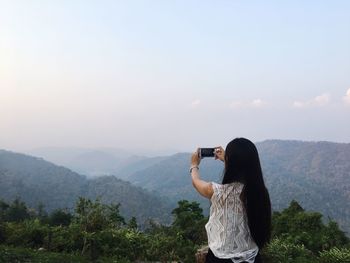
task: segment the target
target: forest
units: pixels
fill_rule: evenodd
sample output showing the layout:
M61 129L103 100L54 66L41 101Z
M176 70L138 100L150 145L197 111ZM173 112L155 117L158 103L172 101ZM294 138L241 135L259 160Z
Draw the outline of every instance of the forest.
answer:
M206 246L207 240L204 226L208 219L203 213L199 203L186 200L179 201L176 208L172 212L173 219L171 224L164 225L150 219L145 226L140 227L135 217L127 221L120 211L120 204L104 204L98 199L92 200L80 196L76 202L74 212L62 209L54 210L48 214L42 205L34 209L29 207L18 198L11 202L0 201L0 262L171 262L195 262L195 253L199 248ZM264 262L279 263L297 263L336 262L343 263L350 262L350 240L334 220L322 220L322 214L317 212L305 211L298 202L293 200L287 208L279 212L273 212L272 225L272 238L268 245L261 251Z

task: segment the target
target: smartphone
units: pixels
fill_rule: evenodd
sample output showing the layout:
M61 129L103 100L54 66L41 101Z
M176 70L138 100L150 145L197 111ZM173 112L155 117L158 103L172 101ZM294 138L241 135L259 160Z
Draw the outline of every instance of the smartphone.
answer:
M198 152L199 158L201 159L207 157L214 157L215 155L215 148L200 148Z

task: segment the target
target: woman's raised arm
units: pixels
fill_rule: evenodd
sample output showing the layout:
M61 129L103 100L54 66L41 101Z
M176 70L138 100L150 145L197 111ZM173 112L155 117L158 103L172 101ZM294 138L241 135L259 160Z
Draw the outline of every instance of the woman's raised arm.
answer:
M213 193L213 187L211 183L200 179L199 169L200 159L198 155L198 150L192 154L191 161L191 165L190 172L192 179L192 183L196 190L203 196L209 199L212 197Z

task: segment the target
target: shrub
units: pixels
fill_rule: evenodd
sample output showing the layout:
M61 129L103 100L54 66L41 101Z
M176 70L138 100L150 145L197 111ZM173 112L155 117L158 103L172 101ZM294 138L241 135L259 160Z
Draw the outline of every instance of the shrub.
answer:
M320 252L320 262L325 263L350 263L350 249L342 248L343 249L336 248L332 248L331 250L325 251Z
M46 225L42 225L38 219L33 220L29 220L19 223L15 223L13 222L7 223L7 238L6 243L12 245L18 246L22 246L34 248L38 248L44 246L44 240L48 233L48 228Z
M2 246L0 246L0 262L39 262L44 263L48 262L52 263L71 262L81 263L85 263L90 262L85 258L77 255L71 254L55 253L43 251L39 251L25 248L17 248Z
M317 262L311 251L307 249L302 245L289 243L286 241L278 238L274 238L265 249L263 253L264 258L268 259L268 262L275 263L312 263Z

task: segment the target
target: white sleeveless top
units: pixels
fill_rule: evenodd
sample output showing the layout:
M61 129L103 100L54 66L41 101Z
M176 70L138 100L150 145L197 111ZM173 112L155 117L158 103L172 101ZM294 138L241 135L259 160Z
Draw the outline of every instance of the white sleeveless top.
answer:
M212 182L214 192L210 200L211 202L209 222L205 226L208 238L208 243L209 247L215 256L219 258L230 258L235 263L245 262L253 263L259 250L250 233L246 212L240 197L244 184L237 182L222 185Z

